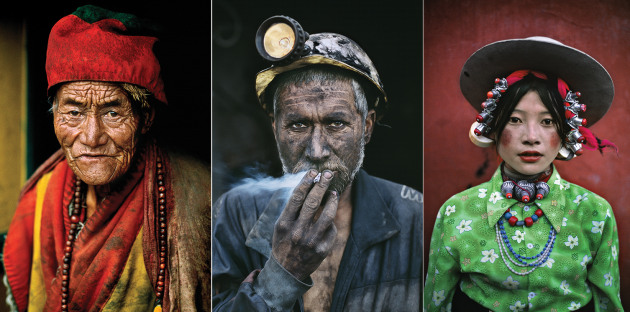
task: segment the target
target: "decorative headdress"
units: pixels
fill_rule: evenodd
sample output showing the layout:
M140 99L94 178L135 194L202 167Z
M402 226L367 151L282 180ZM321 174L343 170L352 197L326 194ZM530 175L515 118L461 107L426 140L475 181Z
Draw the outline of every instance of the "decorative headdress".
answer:
M531 37L524 39L515 39L495 42L476 51L466 62L460 76L460 84L462 92L471 105L480 112L470 129L469 136L473 143L482 147L490 146L494 141L484 136L491 131L488 125L499 102L501 96L507 88L530 73L541 79L547 79L546 73L567 79L575 87L582 92L571 91L563 79L558 78L558 90L565 103L565 115L567 124L571 128L557 158L568 160L582 153L582 148L602 150L606 147L613 147L616 151L616 146L610 142L596 138L586 127L595 123L606 113L612 103L614 88L611 77L601 64L585 53L547 37ZM486 99L482 101L479 97L490 79L494 79L494 86L486 95ZM586 110L586 105L579 103L578 98L589 103L589 111ZM504 78L494 78L507 74Z

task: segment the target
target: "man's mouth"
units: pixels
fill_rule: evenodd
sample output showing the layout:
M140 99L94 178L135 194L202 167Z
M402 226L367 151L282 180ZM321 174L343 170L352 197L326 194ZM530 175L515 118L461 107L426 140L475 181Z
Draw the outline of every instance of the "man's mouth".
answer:
M530 163L536 162L544 156L542 154L536 151L525 151L523 152L518 154L518 155L522 161Z
M92 163L104 161L104 160L112 157L111 155L101 154L95 154L90 153L86 154L81 154L74 158L77 162L78 161L85 163Z
M95 158L106 157L110 157L110 155L102 154L81 154L76 157L77 158Z

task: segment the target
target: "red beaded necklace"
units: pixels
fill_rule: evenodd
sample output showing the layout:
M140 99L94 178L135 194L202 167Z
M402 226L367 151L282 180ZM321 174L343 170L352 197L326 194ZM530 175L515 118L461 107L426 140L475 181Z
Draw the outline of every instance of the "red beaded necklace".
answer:
M505 212L503 216L511 226L520 226L524 225L528 227L531 227L538 219L544 215L543 211L539 208L535 211L533 215L524 219L524 221L520 221L516 216L512 215L510 208L508 208Z
M159 261L158 265L159 269L155 291L156 298L155 303L154 312L161 312L165 285L165 278L167 263L167 229L166 192L166 188L164 182L164 172L161 158L157 157L156 163L157 171L158 199L159 233ZM65 245L62 269L61 308L62 312L68 312L69 294L70 268L74 242L82 227L81 216L81 212L87 210L87 204L82 201L82 181L77 178L75 185L75 191L73 201L71 201L70 222L70 228Z

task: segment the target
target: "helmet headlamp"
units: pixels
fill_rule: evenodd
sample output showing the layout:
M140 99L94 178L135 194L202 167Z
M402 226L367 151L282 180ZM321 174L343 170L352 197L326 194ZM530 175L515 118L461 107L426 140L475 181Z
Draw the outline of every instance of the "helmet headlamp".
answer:
M303 55L309 52L305 48L305 43L309 36L302 28L300 24L292 18L285 16L277 15L265 20L258 29L255 40L257 50L262 57L268 61L277 62L292 59Z

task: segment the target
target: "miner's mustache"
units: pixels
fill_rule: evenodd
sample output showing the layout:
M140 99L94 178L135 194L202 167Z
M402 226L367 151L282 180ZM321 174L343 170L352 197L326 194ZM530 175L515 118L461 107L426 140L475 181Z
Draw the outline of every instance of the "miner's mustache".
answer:
M327 170L344 174L349 171L348 167L338 162L328 162L317 164L307 161L298 161L293 168L292 173L297 173L311 169L314 169L320 172Z

